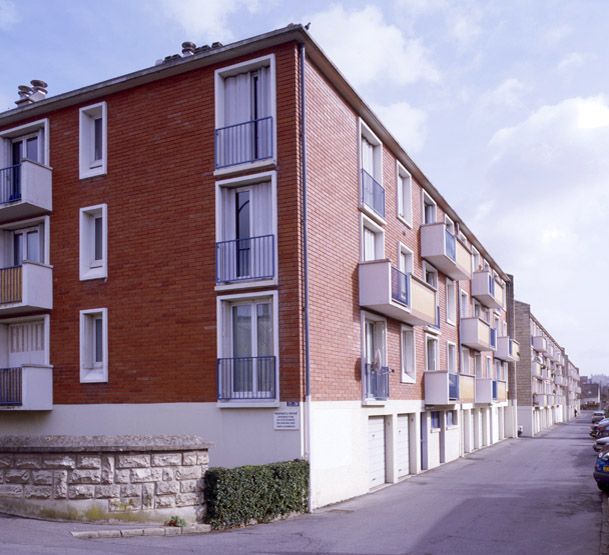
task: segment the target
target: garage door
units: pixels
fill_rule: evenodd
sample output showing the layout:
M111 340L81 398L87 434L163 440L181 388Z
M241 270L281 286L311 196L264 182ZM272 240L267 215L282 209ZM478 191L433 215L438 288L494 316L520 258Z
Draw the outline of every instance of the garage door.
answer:
M398 415L397 420L396 456L397 464L397 470L398 478L409 474L409 422L408 415Z
M384 417L370 417L368 424L368 438L369 460L369 478L370 489L385 483L385 440Z

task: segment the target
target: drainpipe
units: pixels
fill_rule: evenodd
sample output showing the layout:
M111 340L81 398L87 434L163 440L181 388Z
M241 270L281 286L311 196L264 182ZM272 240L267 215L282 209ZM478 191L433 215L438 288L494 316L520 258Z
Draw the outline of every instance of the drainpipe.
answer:
M305 106L306 101L305 90L305 43L300 43L299 48L300 60L300 132L301 154L302 206L303 262L304 312L305 382L304 438L305 457L309 462L310 468L308 488L308 511L312 511L311 461L311 410L310 343L309 296L308 267L308 254L307 247L308 243L307 228L307 172Z

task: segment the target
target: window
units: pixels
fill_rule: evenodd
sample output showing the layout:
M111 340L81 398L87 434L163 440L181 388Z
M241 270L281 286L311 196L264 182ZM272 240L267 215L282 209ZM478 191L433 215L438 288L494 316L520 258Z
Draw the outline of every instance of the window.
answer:
M478 379L483 377L482 372L483 372L482 367L482 359L480 354L475 352L474 357L474 363L475 375Z
M80 209L80 280L86 280L104 278L108 277L107 260L107 204L101 204Z
M440 414L442 414L438 411L432 411L431 414L431 429L434 430L439 430L441 426L440 421Z
M216 150L216 168L220 169L240 164L257 162L274 158L275 146L274 136L275 94L275 69L273 56L267 56L217 70L215 74L216 120L215 146Z
M436 269L432 266L425 261L423 267L424 278L427 284L431 285L434 289L438 289L438 273Z
M503 373L502 370L502 364L500 360L496 359L494 361L494 379L497 380L502 380Z
M453 427L458 426L458 411L456 410L448 410L450 411L446 411L446 426L449 427Z
M80 311L80 382L108 382L108 328L107 309L103 308Z
M448 372L453 373L457 373L457 354L456 345L453 343L447 342L447 354Z
M48 120L44 119L11 129L0 132L0 168L4 168L20 164L22 161L27 160L48 166L49 154L49 147L47 139L48 135Z
M444 219L445 221L446 229L451 235L455 236L455 225L453 221L449 216L445 215Z
M426 371L436 371L439 369L438 350L438 341L436 337L426 336L425 345L426 343Z
M405 274L413 274L413 255L412 251L402 244L400 243L398 248L398 252L399 270Z
M366 216L362 215L362 225L361 229L362 235L362 261L378 260L384 258L384 233L383 229Z
M460 317L463 318L467 318L469 315L469 298L468 294L464 291L460 289Z
M423 224L429 224L436 223L436 204L427 193L423 192Z
M481 318L482 316L482 308L479 302L475 300L472 299L473 312L473 316L476 318Z
M446 281L446 321L452 324L455 324L457 311L456 306L456 282L447 278Z
M373 217L380 217L382 220L385 216L385 193L382 183L382 145L380 141L368 127L360 119L360 140L361 174L361 197L362 207L368 211Z
M486 373L484 377L488 378L492 378L492 361L490 357L485 357L485 371Z
M401 329L401 358L402 380L403 382L412 383L416 382L416 360L415 351L414 332L413 328L403 326Z
M480 256L478 250L474 247L472 245L472 272L476 272L481 270L482 268L480 264Z
M398 163L397 166L397 195L398 217L405 223L412 227L412 178L410 174L403 166Z
M107 168L107 107L105 102L81 108L79 112L80 120L80 132L79 149L80 179L106 174Z
M471 374L470 361L470 354L469 349L465 347L461 347L461 373L466 374Z

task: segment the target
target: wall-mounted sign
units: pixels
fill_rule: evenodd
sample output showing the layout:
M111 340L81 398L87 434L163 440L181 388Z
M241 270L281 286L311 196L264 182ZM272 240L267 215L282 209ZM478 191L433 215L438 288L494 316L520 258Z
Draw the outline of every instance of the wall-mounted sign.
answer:
M274 412L273 416L274 430L299 430L299 414L297 410L279 410Z

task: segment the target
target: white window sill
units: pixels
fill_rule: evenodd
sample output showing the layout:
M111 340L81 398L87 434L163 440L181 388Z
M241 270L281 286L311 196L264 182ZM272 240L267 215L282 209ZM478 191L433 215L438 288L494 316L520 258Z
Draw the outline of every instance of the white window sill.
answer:
M239 289L256 288L264 288L278 285L278 279L266 280L254 280L245 280L233 283L221 284L215 286L215 291L227 291Z
M379 406L385 406L387 402L388 401L381 400L369 399L365 399L363 400L362 401L362 406L372 406L376 407Z
M428 325L425 330L425 332L434 334L435 335L440 336L441 334L441 330L438 328L431 326Z
M86 179L99 176L106 175L107 173L105 165L100 165L102 166L86 169L81 169L79 176L80 180Z
M80 281L83 281L99 279L107 279L107 269L102 266L98 267L94 267L80 274Z
M80 368L80 383L108 383L108 376L107 369L101 368L93 368L95 369L87 368Z
M458 429L459 427L458 423L457 425L451 425L446 427L446 430L451 430Z
M400 221L410 229L413 229L413 226L412 222L407 221L407 220L398 214L396 218Z
M228 175L230 174L242 172L246 170L259 169L269 167L273 167L276 165L276 161L275 157L267 159L261 160L254 162L248 162L234 165L218 169L213 172L214 177Z
M403 374L400 381L405 384L416 384L416 378L413 378L407 375Z
M439 433L441 432L441 428L432 428L430 431L430 433L434 434L435 433Z
M374 221L382 226L386 226L386 220L365 204L360 201L360 209L365 215L374 220Z
M216 404L217 407L223 409L233 409L256 408L276 408L280 407L280 401L262 401L258 402L254 401L217 401Z

